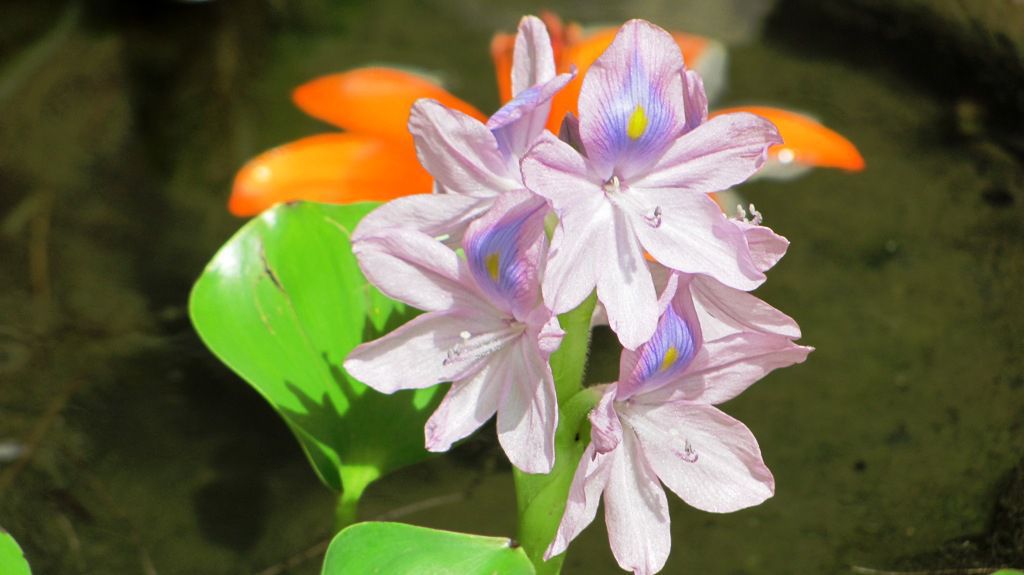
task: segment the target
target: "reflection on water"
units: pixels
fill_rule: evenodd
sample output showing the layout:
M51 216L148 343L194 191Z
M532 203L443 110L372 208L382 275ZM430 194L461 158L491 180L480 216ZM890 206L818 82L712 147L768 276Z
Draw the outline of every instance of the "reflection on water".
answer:
M487 47L493 30L514 28L520 14L539 8L523 0L495 8L474 2L295 2L121 3L110 0L75 6L56 0L6 9L0 35L0 377L0 442L24 444L33 454L25 466L0 466L0 522L20 539L39 573L252 573L314 548L330 530L332 496L319 485L289 433L261 399L202 348L185 318L186 291L214 251L241 224L224 210L232 174L247 158L276 144L328 129L305 117L288 103L289 88L317 75L371 62L397 63L434 72L462 97L488 111L497 104ZM845 573L851 565L896 568L1022 563L1020 479L1009 481L1024 442L1024 264L1024 175L985 95L958 100L923 83L869 34L844 41L809 28L799 2L646 2L617 6L568 1L549 3L571 18L606 23L634 16L732 41L730 87L723 104L767 103L811 112L858 144L869 168L857 176L820 170L794 182L755 182L742 191L793 245L759 295L797 318L815 352L806 364L773 375L724 408L754 429L777 480L777 496L761 507L729 515L709 515L673 502L674 551L666 573ZM364 510L369 519L399 509L405 521L480 533L511 534L515 526L510 473L486 430L448 456L403 471L371 488ZM572 550L566 573L616 573L601 525L593 525ZM598 333L591 380L611 379L617 359L613 337ZM288 572L316 574L316 559Z

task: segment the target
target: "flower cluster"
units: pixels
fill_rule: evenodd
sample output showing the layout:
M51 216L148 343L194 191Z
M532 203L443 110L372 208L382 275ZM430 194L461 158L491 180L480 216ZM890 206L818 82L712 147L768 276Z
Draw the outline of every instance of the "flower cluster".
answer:
M556 317L577 307L596 289L601 312L623 346L618 381L598 388L602 398L590 415L591 438L574 477L565 513L547 556L559 555L593 518L603 498L612 549L620 565L637 573L654 573L664 566L670 546L665 486L696 508L722 513L757 504L771 496L775 486L750 430L713 406L731 398L775 368L801 362L811 349L792 342L801 335L795 321L750 294L787 249L788 241L755 221L729 219L708 195L747 180L764 163L769 147L782 141L772 123L749 113L721 114L709 120L701 77L685 67L678 45L668 33L641 19L627 22L583 78L576 115L565 115L558 137L547 129L552 98L574 78L575 71L557 74L548 31L540 20L528 16L520 23L511 68L511 100L484 123L431 99L415 103L409 121L419 160L434 179L435 193L397 198L368 215L353 234L353 247L365 276L386 295L427 312L381 339L358 346L344 364L354 377L385 393L452 382L451 388L425 427L427 449L443 452L497 414L498 439L512 463L526 473L547 473L554 463L559 400L548 361L564 336ZM545 227L556 220L550 241Z

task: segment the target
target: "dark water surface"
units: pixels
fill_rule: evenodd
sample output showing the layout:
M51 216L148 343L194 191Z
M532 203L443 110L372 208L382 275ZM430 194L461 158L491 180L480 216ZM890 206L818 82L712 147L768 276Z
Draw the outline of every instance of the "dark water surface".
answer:
M329 537L334 495L320 485L284 425L251 389L206 352L191 329L185 307L189 287L219 245L242 223L223 209L235 169L263 149L327 128L296 111L287 99L291 88L314 76L369 63L395 63L433 72L455 93L489 111L497 102L487 46L494 29L513 30L520 14L539 10L534 3L293 1L180 3L96 1L80 5L52 0L4 7L0 35L0 445L28 447L32 456L0 466L0 523L20 540L38 574L156 574L319 573L316 545ZM671 498L674 544L666 574L851 573L853 567L931 570L1024 564L1024 480L1019 469L1024 443L1024 183L1015 130L996 119L982 90L954 94L923 80L882 36L830 37L799 13L800 2L651 2L626 7L567 1L545 3L570 19L615 23L633 15L730 41L730 83L724 104L765 103L810 112L859 145L869 169L856 175L820 170L793 182L754 181L741 191L793 245L758 295L798 319L814 352L806 364L775 373L724 408L754 430L777 481L777 496L760 507L729 515L702 514ZM402 471L370 487L363 515L472 532L510 536L515 530L513 481L491 431L485 430L449 455ZM599 520L572 546L565 573L618 573ZM591 381L613 379L618 356L606 331L597 335Z

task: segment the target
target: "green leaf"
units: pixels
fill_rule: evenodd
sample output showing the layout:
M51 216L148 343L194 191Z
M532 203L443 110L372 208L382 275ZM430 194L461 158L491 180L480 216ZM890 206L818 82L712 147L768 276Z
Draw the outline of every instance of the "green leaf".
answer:
M519 523L518 536L528 556L532 560L538 574L556 574L560 572L564 554L545 562L542 557L554 536L563 514L572 480L581 456L589 440L589 427L585 425L587 416L601 395L592 389L583 389L582 385L591 339L591 320L597 297L593 294L577 308L560 316L558 321L565 332L560 348L550 357L559 403L559 423L555 439L555 463L551 472L545 475L527 474L513 468L516 491Z
M360 575L364 574L415 575L534 575L534 569L522 549L509 539L450 532L398 523L368 522L354 525L345 529L333 539L326 554L322 575Z
M377 393L349 376L341 366L345 356L359 343L378 337L411 317L400 303L392 302L366 283L350 250L349 236L358 221L376 204L328 205L302 202L278 205L250 221L219 250L193 288L189 305L192 322L205 344L225 363L255 388L281 415L297 437L323 483L336 490L344 490L338 513L340 525L353 522L355 505L366 486L389 471L425 458L423 425L441 397L441 387L386 395Z
M0 573L7 575L31 575L31 570L23 552L13 537L6 531L0 529Z
M1001 569L994 572L990 575L1024 575L1024 571L1013 569Z

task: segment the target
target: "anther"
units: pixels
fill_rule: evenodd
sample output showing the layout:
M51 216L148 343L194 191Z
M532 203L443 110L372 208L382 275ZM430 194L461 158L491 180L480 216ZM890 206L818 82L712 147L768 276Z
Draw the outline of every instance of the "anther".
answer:
M652 215L645 215L644 218L645 220L651 227L656 228L660 227L662 220L662 210L660 206L656 206L654 210Z
M755 225L760 225L763 219L762 215L755 207L753 203L749 204L749 209L752 216L750 222Z
M695 463L699 460L699 455L697 454L688 440L685 440L683 452L679 455L683 460L689 463Z
M606 193L615 194L620 192L620 181L618 177L614 175L603 185L603 189Z

